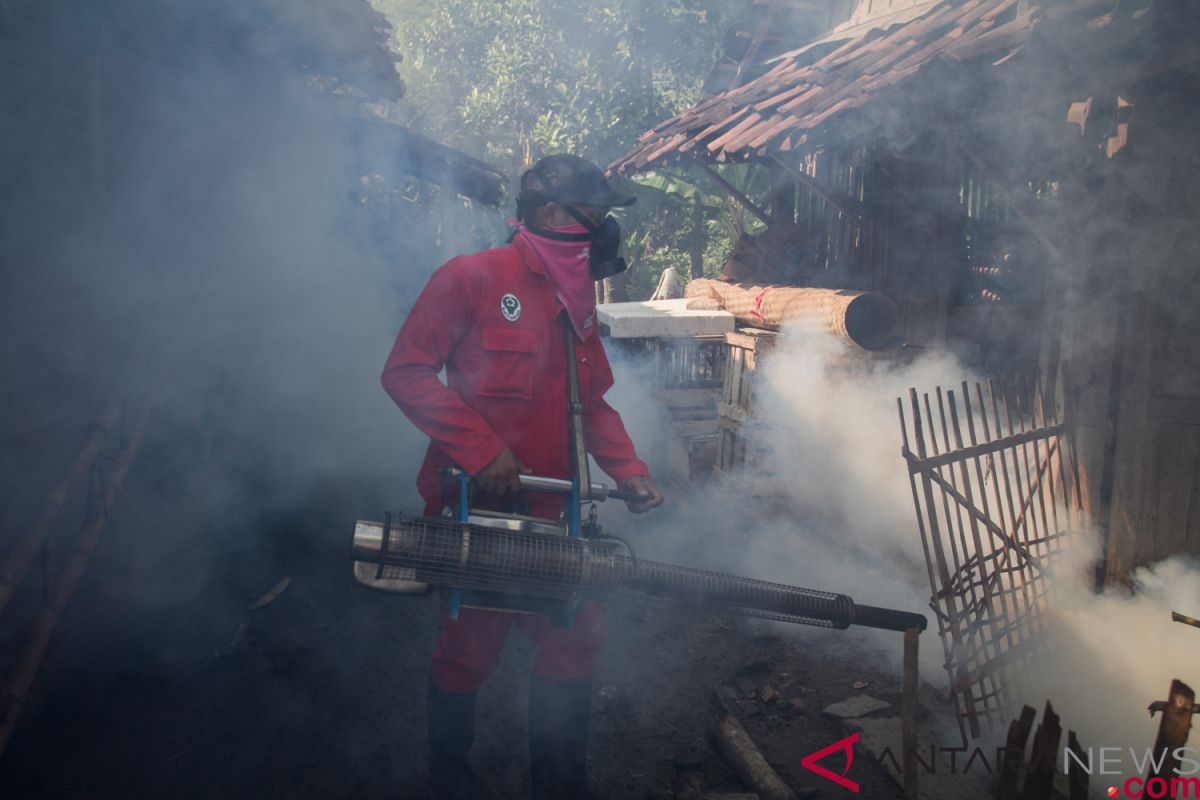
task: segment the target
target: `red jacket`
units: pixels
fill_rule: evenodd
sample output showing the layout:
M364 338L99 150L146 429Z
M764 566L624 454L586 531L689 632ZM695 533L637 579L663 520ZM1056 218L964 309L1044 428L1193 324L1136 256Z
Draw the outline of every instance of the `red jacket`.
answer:
M510 246L455 258L436 271L414 305L397 338L382 374L383 387L409 419L432 440L418 477L418 488L429 507L437 507L441 496L440 467L454 463L476 475L507 446L537 475L560 478L569 477L566 349L563 308L538 259L518 238ZM614 380L599 336L575 344L588 450L602 469L620 485L633 476L650 474L638 457L617 412L602 399ZM552 515L562 505L531 494L523 499L538 515ZM447 382L443 385L438 376L444 366Z

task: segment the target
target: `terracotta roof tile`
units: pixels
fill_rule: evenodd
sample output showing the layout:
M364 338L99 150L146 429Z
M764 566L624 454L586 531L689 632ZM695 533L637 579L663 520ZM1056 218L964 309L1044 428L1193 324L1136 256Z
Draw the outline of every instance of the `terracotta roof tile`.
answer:
M944 0L920 16L886 30L874 29L847 41L809 64L805 52L785 58L760 77L707 99L640 136L638 146L609 167L616 172L635 171L670 162L696 150L719 162L746 158L758 151L787 151L807 142L807 133L845 111L866 104L880 90L910 78L943 54L965 59L999 51L1007 53L1024 42L1044 16L1042 7L1050 0L1030 3L1024 14L1017 14L1018 0ZM1088 4L1096 0L1071 0L1071 4Z

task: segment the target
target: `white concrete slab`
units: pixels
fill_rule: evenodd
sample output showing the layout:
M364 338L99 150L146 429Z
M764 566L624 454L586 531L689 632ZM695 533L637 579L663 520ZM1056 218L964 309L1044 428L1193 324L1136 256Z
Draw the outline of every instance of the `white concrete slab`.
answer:
M596 309L599 322L608 327L610 336L614 338L669 338L699 336L719 336L736 328L734 315L716 307L714 300L681 298L668 300L599 304Z

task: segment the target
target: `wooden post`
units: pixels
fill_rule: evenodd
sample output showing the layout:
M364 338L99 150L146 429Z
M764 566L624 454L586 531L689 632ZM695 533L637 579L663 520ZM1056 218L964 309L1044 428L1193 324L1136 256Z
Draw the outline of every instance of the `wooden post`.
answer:
M999 765L999 775L997 793L997 800L1017 800L1020 796L1017 784L1024 758L1024 753L1036 712L1031 706L1025 705L1018 718L1010 723L1003 759Z
M60 618L107 524L121 484L140 446L146 425L148 410L143 410L124 449L119 453L101 487L102 503L96 517L87 524L79 535L72 554L65 565L47 604L39 613L33 624L33 637L17 664L0 712L0 755L5 750L19 720L25 699L32 687L44 656Z
M689 249L690 265L689 278L704 278L703 263L703 257L708 241L704 209L699 193L697 191L692 211L692 229L689 241Z
M627 293L627 273L621 273L615 276L606 277L603 281L605 301L606 303L625 302L628 300Z
M1051 704L1048 700L1043 713L1043 720L1038 728L1034 739L1029 768L1024 786L1023 800L1050 800L1055 772L1055 762L1061 737L1061 728L1058 715L1053 711Z
M904 636L902 718L902 751L904 795L906 800L918 800L917 743L916 720L918 701L918 661L919 629L913 628L905 631Z
M1150 779L1157 777L1168 781L1176 775L1175 771L1179 766L1179 760L1172 755L1176 749L1184 747L1187 741L1195 704L1195 693L1189 686L1177 679L1172 681L1169 696L1161 720L1153 751L1156 756L1165 750L1166 754L1160 763L1158 771L1152 768L1147 777L1147 785Z

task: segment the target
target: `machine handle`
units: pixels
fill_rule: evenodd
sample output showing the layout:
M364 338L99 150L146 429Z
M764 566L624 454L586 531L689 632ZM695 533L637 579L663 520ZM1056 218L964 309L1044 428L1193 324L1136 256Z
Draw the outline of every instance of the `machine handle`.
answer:
M631 491L613 489L607 491L607 497L612 499L635 503L645 501L653 496L649 494L642 494Z
M564 495L570 495L572 488L572 482L568 480L529 475L519 475L520 488L524 490ZM637 502L648 499L649 495L643 495L635 492L613 489L601 483L591 483L590 500L604 500L608 498L630 502ZM448 473L451 477L458 478L464 473L459 467L448 467Z

